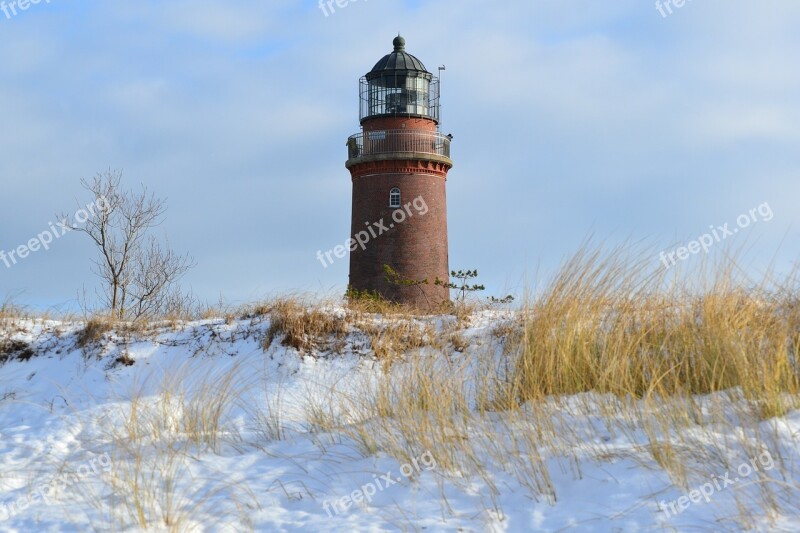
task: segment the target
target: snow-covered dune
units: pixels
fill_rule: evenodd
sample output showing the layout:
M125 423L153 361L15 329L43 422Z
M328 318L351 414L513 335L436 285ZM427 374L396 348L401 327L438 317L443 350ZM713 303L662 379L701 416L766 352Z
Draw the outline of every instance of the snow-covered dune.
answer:
M765 531L800 531L800 411L765 420L752 419L737 391L695 398L687 412L696 418L678 426L660 426L663 417L639 400L588 393L521 406L514 412L489 408L490 377L501 375L505 364L503 327L513 323L513 313L479 312L465 322L442 316L410 321L390 362L375 348L399 322L373 315L320 343L298 350L272 327L269 315L190 322L142 331L107 330L88 340L82 337L86 324L17 319L4 324L7 362L0 364L0 531L520 531L736 531L748 528ZM680 413L678 405L664 399L663 412ZM331 309L333 320L341 320L341 310Z

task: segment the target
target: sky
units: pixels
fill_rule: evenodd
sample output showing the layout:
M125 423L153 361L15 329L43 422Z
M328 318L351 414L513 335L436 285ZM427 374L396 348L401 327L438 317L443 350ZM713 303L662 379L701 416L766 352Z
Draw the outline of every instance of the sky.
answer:
M732 233L697 252L672 256L676 266L710 259L732 247L745 249L744 265L756 274L770 264L788 271L799 257L800 138L800 3L795 1L693 0L659 9L650 0L429 0L340 0L323 10L313 1L191 1L45 0L0 12L0 251L10 252L46 230L60 212L72 213L92 200L79 181L110 169L121 170L125 188L145 187L167 201L167 216L155 232L177 251L190 253L197 264L182 281L202 301L238 304L287 293L340 294L347 284L347 257L325 268L315 256L349 238L351 189L345 140L358 130L358 80L391 48L398 31L407 39L406 48L434 72L442 64L442 131L454 135L447 190L450 268L477 269L487 295L520 294L550 274L590 236L600 243L645 242L653 251L653 262L727 223ZM91 270L94 251L85 235L72 232L9 266L0 261L0 297L41 310L74 308L82 292L92 298L98 282Z

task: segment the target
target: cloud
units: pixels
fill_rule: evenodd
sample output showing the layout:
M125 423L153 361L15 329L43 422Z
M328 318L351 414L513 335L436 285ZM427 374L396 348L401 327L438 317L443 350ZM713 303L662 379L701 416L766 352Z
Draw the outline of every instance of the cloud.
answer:
M491 293L538 265L551 269L591 231L612 241L630 236L671 242L677 235L689 236L767 200L776 216L759 237L755 255L771 258L775 245L800 222L791 201L800 155L796 150L800 112L800 72L796 67L798 5L775 2L767 9L757 3L693 2L664 20L649 3L557 1L492 3L476 0L413 3L396 0L354 2L327 18L315 5L280 0L273 2L93 2L79 5L58 3L0 24L4 61L0 77L4 128L0 129L0 250L26 242L58 211L69 209L82 194L78 180L110 167L123 169L129 186L143 183L169 202L163 230L177 249L192 252L199 264L186 279L204 299L248 299L274 288L345 287L347 262L322 270L313 254L343 241L349 231L350 181L344 165L346 137L358 130L358 79L389 49L398 29L430 70L446 63L443 75L443 129L454 134L455 167L447 183L452 267L479 268ZM31 302L50 304L73 299L78 287L93 284L87 248L72 238L20 268L0 272L0 292L23 290Z

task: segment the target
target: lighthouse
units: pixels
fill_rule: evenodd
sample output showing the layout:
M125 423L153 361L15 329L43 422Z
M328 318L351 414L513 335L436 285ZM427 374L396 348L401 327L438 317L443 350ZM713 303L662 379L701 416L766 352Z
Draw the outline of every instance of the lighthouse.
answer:
M451 136L440 132L440 82L416 57L406 52L405 39L399 35L393 42L393 51L382 58L360 81L360 132L347 138L348 158L346 162L352 181L352 205L349 286L352 290L377 294L388 300L409 305L422 310L434 310L449 301L449 289L444 286L449 277L446 193L446 177L453 165L450 155Z

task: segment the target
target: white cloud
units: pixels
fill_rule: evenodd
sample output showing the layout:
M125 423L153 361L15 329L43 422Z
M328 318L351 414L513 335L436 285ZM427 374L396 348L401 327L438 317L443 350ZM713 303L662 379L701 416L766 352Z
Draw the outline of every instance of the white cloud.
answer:
M192 278L197 287L216 287L203 297L245 295L242 287L331 285L346 283L342 272L322 271L312 256L320 244L340 242L349 225L349 177L344 167L346 136L358 130L358 80L389 48L398 29L407 37L409 51L419 56L431 70L444 63L444 128L455 135L456 166L449 181L451 257L467 257L488 279L502 284L512 267L523 271L531 254L552 265L590 231L672 239L678 231L695 232L758 201L775 202L775 219L766 229L781 235L800 220L800 214L779 204L800 164L795 146L800 136L800 72L796 67L800 6L793 2L758 3L694 2L666 20L649 4L636 1L514 0L503 2L434 0L412 7L399 0L357 2L327 18L313 5L284 0L272 2L94 2L78 8L63 4L18 20L0 22L0 46L5 53L0 85L4 128L0 129L0 249L22 241L39 220L80 194L77 180L109 167L123 167L133 186L142 180L171 204L165 228L176 248L190 250L200 263ZM64 300L91 277L78 250L58 257L73 266L51 264L50 254L35 258L53 270L68 268L71 279L33 279L34 269L0 272L0 287L33 290L31 298ZM250 262L258 256L258 268L241 268L235 281L217 278L220 265ZM500 231L521 246L509 247L495 241ZM229 237L217 247L207 246L211 234ZM292 237L279 233L290 223Z

